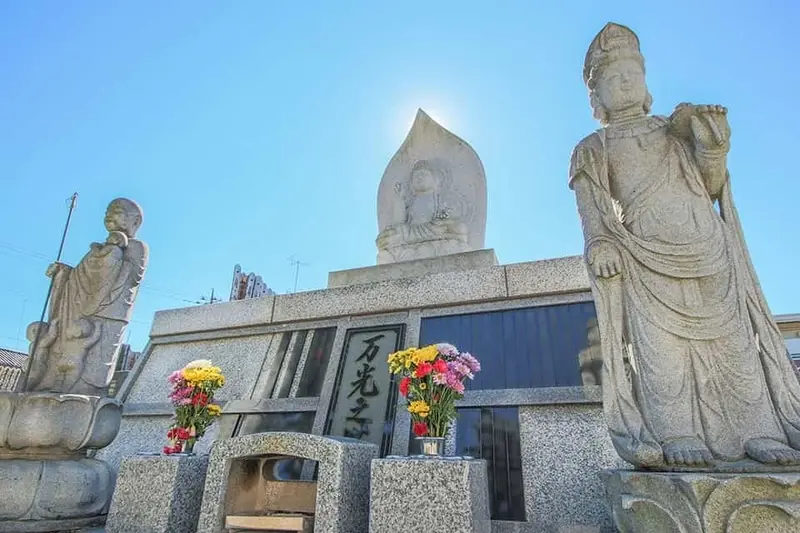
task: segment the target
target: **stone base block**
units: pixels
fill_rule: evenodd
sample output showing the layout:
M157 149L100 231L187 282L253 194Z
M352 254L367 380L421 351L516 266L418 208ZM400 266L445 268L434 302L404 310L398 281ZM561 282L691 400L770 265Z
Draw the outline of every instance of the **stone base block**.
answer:
M694 533L753 533L757 532L794 533L800 531L800 473L672 473L612 470L601 473L616 525L622 533L665 533L669 532Z
M394 533L400 531L446 531L450 533L491 533L486 462L482 460L389 458L372 460L370 514L370 533Z
M208 464L208 456L173 456L137 456L127 457L122 461L106 525L106 533L194 533L197 527Z
M0 531L6 532L39 531L55 531L72 528L74 524L83 525L93 523L105 516L111 495L111 471L104 462L94 459L82 458L57 460L39 459L0 459Z
M328 288L342 287L398 279L416 278L428 274L466 270L472 270L492 267L499 265L494 249L479 250L424 259L414 260L332 272L329 273Z

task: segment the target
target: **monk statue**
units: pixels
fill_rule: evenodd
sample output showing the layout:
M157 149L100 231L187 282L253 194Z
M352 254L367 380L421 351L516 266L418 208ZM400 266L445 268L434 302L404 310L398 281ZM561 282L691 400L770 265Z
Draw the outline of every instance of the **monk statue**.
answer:
M133 304L147 264L148 249L145 243L134 238L142 222L142 210L135 202L120 197L109 204L105 218L105 226L109 233L105 242L92 244L89 251L75 268L57 262L48 268L47 274L53 281L48 322L33 322L28 328L28 338L31 344L26 390L104 396L114 372L122 337L131 315Z
M400 182L396 184L395 191L402 199L405 210L405 218L404 223L387 227L378 235L377 242L379 264L432 257L469 251L471 249L467 241L468 225L453 217L453 209L446 204L441 193L443 177L442 173L425 160L415 162L407 183Z
M727 164L730 134L726 108L718 105L680 104L670 117L649 115L652 99L645 82L645 70L637 36L628 28L610 22L595 38L587 51L583 73L594 115L603 127L582 140L572 154L569 185L575 192L585 238L585 254L596 304L604 364L603 379L604 407L613 443L621 457L635 466L676 470L695 468L736 468L740 465L800 465L800 388L782 338L770 312L751 262L733 199Z

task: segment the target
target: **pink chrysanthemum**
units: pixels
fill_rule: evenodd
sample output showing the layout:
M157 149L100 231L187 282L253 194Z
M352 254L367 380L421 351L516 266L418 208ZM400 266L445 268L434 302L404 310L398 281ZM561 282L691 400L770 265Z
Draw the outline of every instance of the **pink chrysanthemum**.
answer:
M469 352L465 352L460 354L459 359L462 362L468 367L473 374L479 372L481 368L480 362L473 356Z
M460 381L465 378L473 379L473 375L468 366L460 360L456 360L448 364L450 371L456 375Z

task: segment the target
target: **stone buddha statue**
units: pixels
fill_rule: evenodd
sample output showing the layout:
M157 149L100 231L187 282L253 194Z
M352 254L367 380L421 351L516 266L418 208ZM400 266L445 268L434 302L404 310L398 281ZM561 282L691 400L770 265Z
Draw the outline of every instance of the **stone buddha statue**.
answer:
M467 240L467 226L459 220L451 218L452 209L448 207L441 193L442 177L425 159L414 164L407 183L399 182L394 190L401 196L406 215L404 223L387 227L378 235L377 244L379 250L378 263L384 263L425 258L462 252L470 250Z
M744 462L754 465L800 465L800 386L752 265L733 198L727 164L730 134L726 108L718 105L679 105L670 117L649 115L652 99L646 87L644 62L635 33L623 26L609 23L594 39L586 55L583 74L594 113L602 127L582 140L572 154L569 183L575 193L585 239L585 254L596 304L604 365L604 407L613 443L621 457L639 467L678 469L705 468ZM625 371L626 356L630 363L630 372Z
M378 190L378 213L377 263L382 264L436 257L482 249L484 245L486 220L486 181L482 163L473 149L464 141L437 123L420 109L407 137L384 171Z
M136 239L136 233L142 222L142 210L135 202L120 197L109 204L104 221L109 234L105 242L91 244L90 250L75 268L57 262L48 268L47 274L53 281L48 322L33 322L28 328L28 337L31 343L30 364L26 386L27 391L59 392L103 396L113 375L120 345L147 264L148 249L145 243Z

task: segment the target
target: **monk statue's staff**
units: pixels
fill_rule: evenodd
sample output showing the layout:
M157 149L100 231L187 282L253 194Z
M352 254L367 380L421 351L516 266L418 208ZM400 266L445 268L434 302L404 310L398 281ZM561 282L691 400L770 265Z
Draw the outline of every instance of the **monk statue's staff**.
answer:
M17 391L24 391L27 385L30 368L34 368L32 363L35 356L41 335L42 328L38 328L33 342L31 348L26 365L26 370L21 377L17 384ZM62 235L55 263L60 262L62 255L73 212L77 204L78 193L74 192L70 199L69 209L68 214ZM53 289L55 280L55 276L52 275L40 318L40 323L44 321Z

